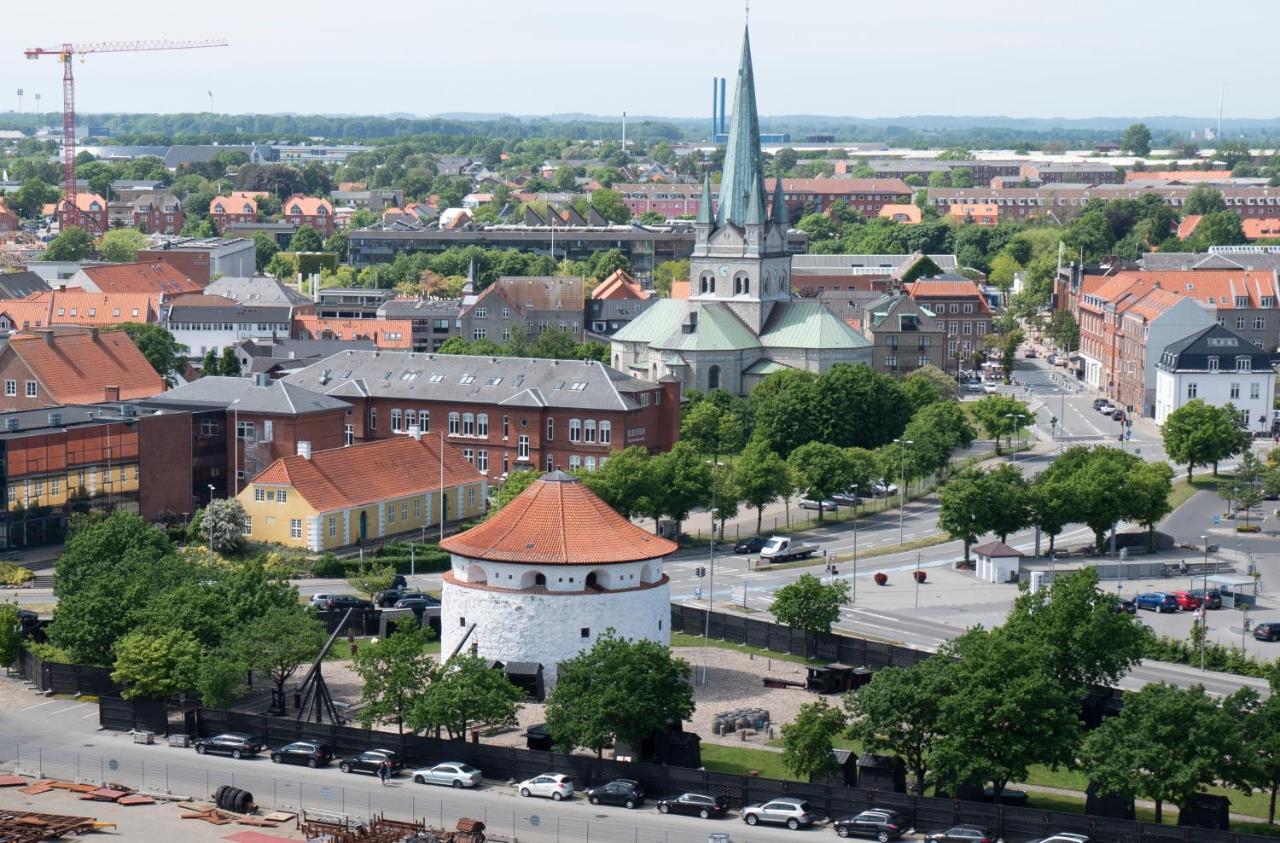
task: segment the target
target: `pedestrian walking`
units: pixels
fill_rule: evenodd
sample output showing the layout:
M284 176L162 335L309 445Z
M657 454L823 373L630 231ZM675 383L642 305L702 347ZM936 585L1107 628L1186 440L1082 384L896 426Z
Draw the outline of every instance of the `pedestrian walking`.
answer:
M385 760L379 764L378 771L378 775L381 781L382 786L385 787L388 785L388 779L390 772L390 762Z

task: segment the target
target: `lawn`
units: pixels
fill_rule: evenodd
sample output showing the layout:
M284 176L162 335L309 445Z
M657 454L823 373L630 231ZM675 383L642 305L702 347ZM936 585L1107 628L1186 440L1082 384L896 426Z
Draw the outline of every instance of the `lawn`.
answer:
M339 636L326 656L326 660L348 660L352 658L351 651L352 644L344 637ZM432 654L440 654L441 642L437 639L427 643L426 652ZM357 647L370 644L371 638L357 638L355 642Z
M785 768L780 752L744 747L732 747L704 742L701 746L701 760L706 769L719 772L741 775L749 775L754 771L759 777L784 780L796 780Z
M1184 475L1174 480L1168 501L1172 511L1187 502L1197 491L1216 491L1219 482L1232 476L1224 473L1217 476L1210 474L1195 475L1189 482Z
M746 654L752 654L759 658L765 658L782 661L786 661L809 665L825 665L827 662L821 660L809 659L799 655L780 653L762 648L739 644L727 641L711 638L705 642L706 646L730 650ZM704 646L704 640L702 636L685 633L674 633L671 637L670 646L674 648L683 647L700 647Z

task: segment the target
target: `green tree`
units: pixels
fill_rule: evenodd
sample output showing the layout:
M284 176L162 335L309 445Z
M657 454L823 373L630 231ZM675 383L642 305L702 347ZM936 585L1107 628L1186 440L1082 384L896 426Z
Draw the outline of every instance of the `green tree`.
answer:
M917 412L924 407L942 401L944 397L937 384L930 378L922 374L917 370L902 380L901 385L913 412Z
M1215 476L1220 461L1240 453L1249 446L1249 434L1237 424L1238 414L1232 404L1222 407L1207 404L1201 399L1193 399L1169 414L1163 428L1163 443L1170 460L1175 463L1186 464L1188 480L1196 466L1212 465Z
M93 239L85 230L77 226L71 226L61 233L50 242L42 257L46 261L80 261L86 259L91 253L93 249Z
M936 743L936 764L941 778L953 783L990 782L998 802L1008 782L1025 780L1029 768L1037 763L1055 767L1071 763L1080 735L1076 689L1063 687L1048 669L1040 649L1002 633L976 629L942 647L940 657L961 659L951 693L941 700L939 723L942 736Z
M1079 346L1079 326L1074 316L1068 310L1056 310L1050 320L1047 333L1058 348L1065 352L1071 352L1077 350Z
M589 489L611 507L628 519L639 514L653 515L656 519L661 516L660 503L661 491L656 482L651 457L642 446L631 446L612 455L602 467L595 472L584 475L583 481Z
M241 368L240 361L234 346L228 346L224 348L220 358L219 367L220 374L226 376L239 376L241 373Z
M275 686L278 696L283 699L285 682L303 665L312 662L319 654L327 638L323 628L314 617L295 603L290 607L274 607L257 616L252 616L229 637L228 650L235 654L237 661L268 676Z
M938 395L944 399L959 398L959 386L955 378L936 366L929 364L913 371L904 381L904 391L908 383L920 380L927 380L932 383ZM916 406L913 401L913 407L918 410L922 404Z
M560 664L556 683L546 704L547 729L561 749L581 748L592 750L601 756L603 748L616 740L634 744L675 722L686 720L694 710L690 665L673 656L669 648L648 639L626 640L607 629L590 649Z
M1036 592L1024 591L1015 601L1001 632L1040 650L1044 664L1064 687L1084 689L1093 686L1108 687L1119 681L1141 658L1146 637L1145 629L1135 617L1116 611L1114 597L1100 591L1097 570L1091 566L1056 576L1049 587Z
M255 250L255 265L258 272L263 272L280 250L275 238L271 235L263 231L254 232L253 239Z
M1052 555L1055 551L1055 539L1075 516L1075 503L1071 496L1069 485L1049 475L1042 473L1036 477L1028 491L1028 497L1030 509L1030 523L1049 537L1048 553Z
M1171 510L1169 499L1172 485L1173 471L1166 462L1154 463L1142 463L1128 474L1129 508L1126 516L1147 528L1147 552L1155 552L1155 527Z
M1240 217L1232 211L1224 210L1205 214L1197 225L1190 241L1198 251L1207 251L1211 246L1232 245L1240 245L1247 242Z
M825 699L820 696L816 702L801 705L794 720L781 727L783 750L783 763L786 769L802 780L811 780L834 769L833 741L845 727L845 715L840 708L829 705Z
M272 277L283 280L291 279L298 273L298 264L295 255L280 252L270 258L265 267L265 272Z
M1025 403L1008 396L995 394L987 396L969 405L970 412L986 434L994 440L996 455L1000 454L1000 436L1011 436L1018 430L1027 429L1034 421L1034 415L1030 412Z
M1204 215L1225 210L1225 204L1221 193L1210 187L1199 185L1189 191L1183 205L1183 214L1188 215Z
M635 221L642 225L649 226L656 226L665 224L667 220L666 216L655 211L646 211L639 216Z
M876 671L870 683L846 695L844 702L849 724L847 735L868 753L888 752L901 757L910 775L908 786L910 792L922 795L931 783L928 779L936 741L940 738L940 703L951 692L956 666L946 659L929 658L908 668L894 667Z
M1154 682L1128 694L1119 716L1108 718L1084 740L1079 756L1084 772L1105 792L1145 798L1155 802L1155 823L1163 823L1163 804L1169 802L1182 807L1202 788L1215 782L1224 771L1223 741L1234 732L1234 725L1215 701L1199 685L1184 689Z
M1013 465L1004 463L985 473L982 483L987 499L989 510L988 529L996 534L1001 542L1005 542L1009 534L1025 528L1031 520L1029 486L1021 471Z
M839 232L835 221L827 215L819 213L813 213L802 216L794 226L808 234L811 242L816 242L833 240Z
M1139 156L1146 156L1150 154L1152 137L1150 129L1141 123L1134 123L1127 128L1121 140L1121 148L1132 155Z
M818 378L814 415L815 439L842 447L855 446L874 448L888 443L900 436L910 418L912 407L900 383L893 378L863 365L837 364Z
M530 356L542 359L574 359L577 349L577 343L568 332L561 330L547 330L541 332L531 344L529 350Z
M794 370L788 370L766 376L750 394L749 400L754 422L754 436L765 442L770 449L785 459L797 447L818 437L815 417L819 403L818 380L811 373Z
M770 611L778 622L792 628L803 631L811 643L816 635L829 633L832 625L839 619L841 608L850 602L849 584L841 579L827 584L811 574L806 573L776 591L770 606Z
M323 241L320 234L311 226L304 224L296 231L290 241L289 252L317 252L323 250Z
M363 728L370 729L374 721L394 721L403 735L406 715L410 707L434 676L436 667L426 648L431 636L430 628L417 624L400 624L389 636L360 647L354 657L353 668L363 681L361 697L362 706L358 715Z
M494 503L489 514L491 516L503 508L522 492L541 478L541 474L536 469L511 471L501 485L494 494Z
M955 450L970 447L976 435L959 402L952 400L941 400L927 405L917 411L901 436L914 444L909 449L923 473L945 470Z
M372 601L380 592L390 589L396 573L395 566L388 564L379 564L375 558L371 556L360 565L346 580L347 584L357 593Z
M131 339L158 374L165 378L167 383L172 384L176 382L176 377L185 369L187 347L177 342L171 333L159 324L126 322L119 326Z
M137 252L148 245L148 240L142 232L135 228L120 228L110 230L103 234L98 243L98 252L102 260L121 263L136 261Z
M852 482L849 459L845 451L839 447L823 442L811 442L797 448L789 457L788 462L799 484L811 498L821 501L833 494L847 489ZM825 509L820 506L818 520L822 523Z
M405 716L406 725L414 732L445 729L450 739L463 739L472 724L482 724L494 728L514 726L525 694L507 679L504 673L490 667L480 657L464 653L450 657L436 672L434 679L412 702Z
M940 503L938 525L953 538L963 541L965 565L970 562L970 549L980 536L988 532L991 515L990 503L987 498L986 477L980 469L969 469L951 477L949 481L939 489L938 495Z
M16 603L10 602L0 603L0 663L7 669L14 665L17 659L22 638L19 633L19 608Z
M127 634L115 644L116 656L111 679L124 686L123 698L148 697L167 698L176 694L193 690L197 687L199 667L203 654L201 646L189 632L173 629L157 635L149 632L138 631Z
M704 506L710 502L711 480L710 468L692 447L682 442L678 442L670 451L651 458L652 485L650 493L656 503L660 502L661 512L671 517L676 523L677 533L681 530L682 524L692 509Z
M735 464L736 482L743 501L757 510L756 532L761 533L763 509L765 505L790 492L792 485L792 479L786 462L769 448L768 444L756 438L749 443Z
M1231 777L1247 796L1256 788L1269 794L1268 823L1275 824L1277 795L1280 790L1280 689L1274 676L1271 676L1271 693L1264 699L1252 688L1243 689L1224 700L1223 707L1231 721L1237 724L1241 750Z
M689 264L687 260L674 260L672 261L664 261L656 266L654 272L654 287L662 297L670 297L673 281L687 281L689 277Z
M619 192L606 187L595 191L588 195L579 195L574 197L571 204L586 217L589 209L593 209L611 223L620 224L625 224L631 220L631 213Z
M208 348L201 360L200 369L200 377L217 376L221 374L221 360L215 348Z

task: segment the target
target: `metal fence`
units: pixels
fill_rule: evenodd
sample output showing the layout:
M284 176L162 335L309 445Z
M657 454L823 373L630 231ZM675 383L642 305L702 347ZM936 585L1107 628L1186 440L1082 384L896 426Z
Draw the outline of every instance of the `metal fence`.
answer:
M63 694L84 694L99 695L115 693L119 687L111 678L111 669L84 665L72 665L45 661L23 648L19 653L18 666L24 677L41 691Z

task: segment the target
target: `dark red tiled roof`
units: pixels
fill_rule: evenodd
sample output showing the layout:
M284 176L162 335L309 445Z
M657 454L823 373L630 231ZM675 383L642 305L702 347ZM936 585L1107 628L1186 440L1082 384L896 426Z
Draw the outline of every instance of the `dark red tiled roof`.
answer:
M576 478L557 470L538 480L489 519L472 529L440 542L444 549L465 557L495 561L538 564L602 564L638 561L662 557L676 551L676 545L635 525L607 505Z

